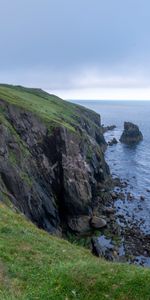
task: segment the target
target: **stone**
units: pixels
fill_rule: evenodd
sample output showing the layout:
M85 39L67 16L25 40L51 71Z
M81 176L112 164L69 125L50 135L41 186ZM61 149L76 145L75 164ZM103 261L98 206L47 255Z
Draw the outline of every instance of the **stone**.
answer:
M116 127L116 125L112 125L108 126L102 126L103 132L104 133L108 132L106 131L111 131L115 129Z
M96 228L94 229L99 229L103 228L107 226L107 223L105 219L97 216L93 216L90 221L91 227Z
M110 141L108 143L109 146L113 146L113 145L118 143L117 139L115 137Z
M124 122L124 130L120 138L120 142L127 144L135 144L143 140L143 136L138 126L130 122Z
M109 222L115 221L116 219L115 215L114 214L110 214L109 218Z
M110 214L114 214L115 213L115 209L112 207L106 207L105 209L104 207L104 212L109 215Z
M113 200L114 200L118 198L118 194L114 192L111 192L111 196Z
M99 257L103 257L107 259L108 260L114 260L114 256L113 254L114 250L114 246L112 245L112 241L107 239L105 236L103 236L99 238L93 237L91 240L92 250L93 254Z
M88 216L79 216L81 217L74 218L70 218L68 221L68 225L71 230L76 233L83 234L88 233L90 230L91 229L90 224L90 217Z
M133 200L134 198L134 197L130 192L128 193L127 194L127 200Z

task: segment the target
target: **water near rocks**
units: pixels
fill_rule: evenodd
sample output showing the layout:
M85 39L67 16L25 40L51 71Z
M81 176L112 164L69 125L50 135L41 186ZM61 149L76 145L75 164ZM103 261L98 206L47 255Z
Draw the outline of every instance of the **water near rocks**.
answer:
M144 139L139 144L130 146L119 142L118 143L108 147L106 153L106 159L110 167L113 177L119 177L129 184L124 188L124 192L129 195L124 200L120 199L116 201L115 205L118 213L120 215L126 216L126 221L135 221L146 234L150 234L150 101L75 101L95 111L101 115L101 121L105 126L110 125L116 125L117 127L112 131L107 131L105 134L106 142L110 141L115 137L118 141L121 135L123 130L124 121L129 121L138 125L143 135ZM123 227L124 222L122 222Z

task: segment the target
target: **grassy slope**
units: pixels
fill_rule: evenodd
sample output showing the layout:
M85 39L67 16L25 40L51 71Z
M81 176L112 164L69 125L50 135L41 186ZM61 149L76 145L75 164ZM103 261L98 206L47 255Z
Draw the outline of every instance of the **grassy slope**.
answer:
M32 299L51 300L59 300L82 299L87 300L120 299L133 299L150 299L150 291L149 287L150 277L150 270L125 264L120 264L110 263L92 256L89 251L83 248L73 245L68 242L49 235L45 232L36 228L33 224L25 220L23 216L14 212L9 208L4 205L0 204L0 300L9 299L13 300L21 299L28 300Z
M46 122L50 126L52 126L52 123L56 125L63 125L69 129L74 130L74 125L78 125L78 119L82 114L82 117L86 118L90 121L86 114L87 110L93 116L95 113L78 105L65 101L54 95L50 95L42 90L38 89L27 88L19 86L5 85L0 84L0 99L4 100L9 103L23 108L34 113ZM0 112L0 118L2 113Z

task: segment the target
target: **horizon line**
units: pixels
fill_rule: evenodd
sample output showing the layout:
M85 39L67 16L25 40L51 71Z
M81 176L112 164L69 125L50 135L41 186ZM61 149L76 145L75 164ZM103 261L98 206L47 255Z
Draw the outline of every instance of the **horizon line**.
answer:
M132 102L136 101L140 102L141 101L146 101L144 102L150 101L150 99L81 99L83 98L79 99L70 99L67 98L63 100L70 101L89 101L89 102L93 101L97 102L95 101L132 101Z

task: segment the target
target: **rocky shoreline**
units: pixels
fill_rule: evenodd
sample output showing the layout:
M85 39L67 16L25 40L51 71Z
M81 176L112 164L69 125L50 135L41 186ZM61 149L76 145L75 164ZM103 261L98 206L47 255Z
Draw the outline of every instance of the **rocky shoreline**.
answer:
M111 196L108 201L104 204L108 206L109 218L107 218L107 229L103 229L98 237L93 237L91 242L92 246L92 250L95 255L114 261L125 262L137 264L145 266L150 266L150 234L147 234L141 227L144 223L142 216L137 219L134 214L130 213L129 205L134 204L136 207L136 213L140 213L143 209L142 206L145 198L142 194L138 197L133 193L131 184L130 184L129 180L126 180L113 176L112 180L112 184L111 188L109 192ZM111 146L111 143L108 142L108 145ZM105 190L104 193L108 193ZM107 199L106 195L104 198Z
M129 183L122 181L117 177L114 181L114 188L112 192L112 200L109 204L109 208L111 213L109 216L109 220L107 225L107 229L104 229L100 236L92 238L93 252L98 256L103 256L107 259L121 262L126 261L130 263L137 263L143 265L149 265L150 249L150 235L146 235L139 227L139 223L134 217L129 219L129 213L127 207L121 209L121 202L123 207L125 207L125 201L137 201L132 194L126 191L126 190L129 185ZM120 205L119 207L118 201L120 201ZM138 208L140 211L141 207Z

